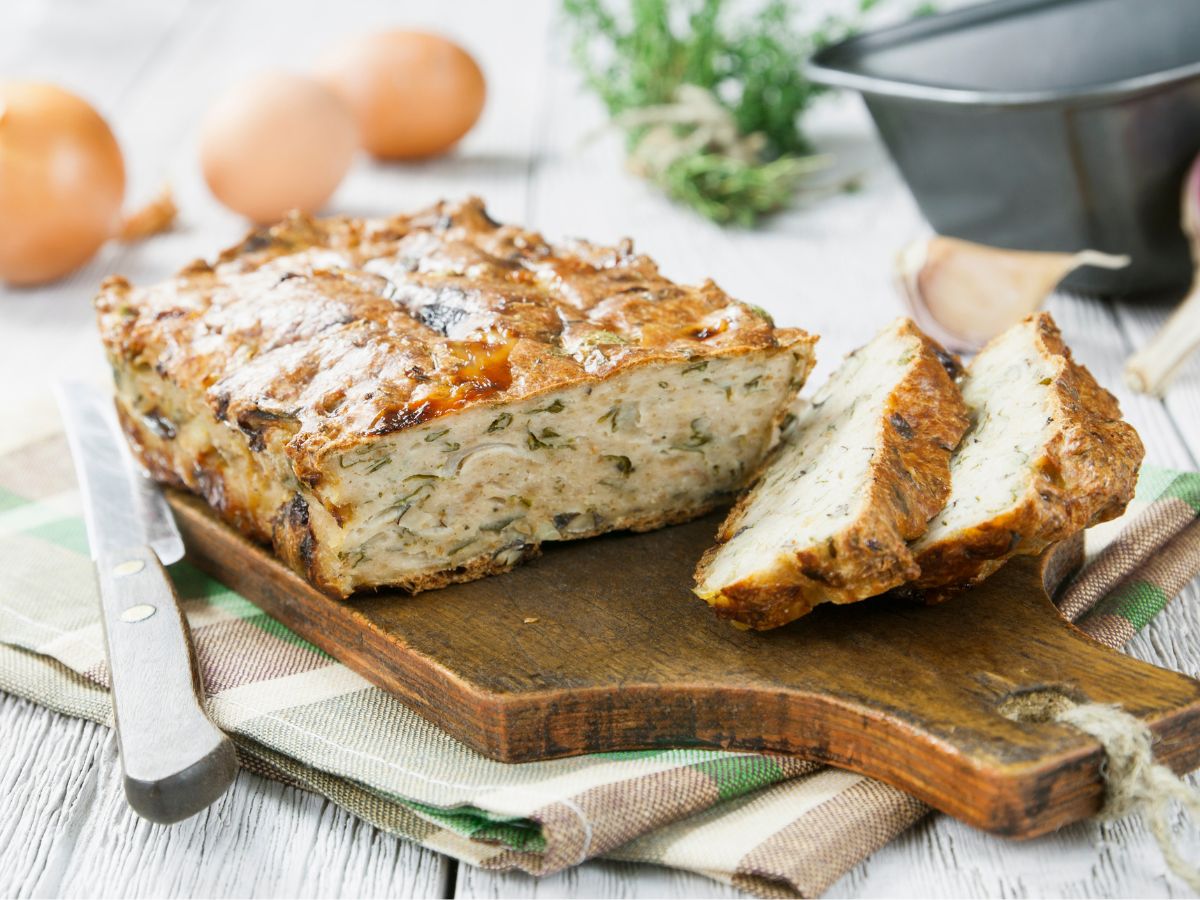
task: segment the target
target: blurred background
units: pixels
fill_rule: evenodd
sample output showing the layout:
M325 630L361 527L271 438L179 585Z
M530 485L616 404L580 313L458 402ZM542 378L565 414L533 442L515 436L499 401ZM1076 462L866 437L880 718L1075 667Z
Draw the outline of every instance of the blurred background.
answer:
M527 225L554 239L577 235L608 243L629 235L674 279L696 282L710 276L730 293L821 336L822 370L896 314L913 311L936 336L967 353L1012 316L1042 304L1062 277L1118 286L1101 300L1049 299L1069 337L1110 388L1120 384L1124 360L1159 329L1191 270L1176 210L1193 128L1200 150L1200 77L1193 62L1185 96L1156 88L1116 100L1087 48L1095 44L1115 65L1110 81L1175 77L1200 41L1200 20L1185 0L1001 0L981 16L956 0L811 0L803 3L640 0L448 0L440 3L316 2L7 0L0 8L0 79L11 87L45 82L75 94L108 124L124 158L123 212L142 215L143 240L104 242L87 263L58 277L0 279L0 376L29 388L4 393L0 413L54 422L44 392L52 378L104 375L89 301L103 277L118 272L137 284L158 280L239 240L254 223L294 204L322 214L385 215L413 211L439 199L480 195L495 218ZM54 201L31 189L14 201L19 145L15 93L0 126L0 253L23 259L33 226L56 204L77 219L96 182L43 154L35 176L60 185ZM382 158L344 143L345 115L311 92L333 90L354 111L363 136L382 111L396 118L402 158ZM1060 94L1101 92L1064 111L1056 107L1007 125L1015 71L1020 91L1036 93L1038 78ZM1149 247L1171 247L1166 279L1121 280L1136 229ZM1055 257L997 256L986 246L935 242L926 216L954 225L954 235L1015 250L1059 251ZM397 32L433 34L440 47L372 46ZM390 99L370 92L371 79L418 86ZM1200 327L1176 328L1176 358L1200 338ZM1114 12L1130 22L1129 40L1099 28ZM818 56L819 73L808 68L810 54L864 31L867 36ZM864 89L888 147L857 91L831 89L813 79ZM1151 204L1156 231L1127 225ZM1049 35L1071 52L1051 53L1029 35ZM165 185L175 214L155 221ZM1085 219L1087 224L1051 233L1040 225ZM880 44L873 31L908 21ZM1025 53L1037 66L996 65ZM260 187L283 180L264 208ZM1093 266L1069 274L1087 249ZM1095 116L1100 107L1122 111L1120 120ZM1152 173L1153 201L1138 193ZM1143 303L1149 284L1159 305Z

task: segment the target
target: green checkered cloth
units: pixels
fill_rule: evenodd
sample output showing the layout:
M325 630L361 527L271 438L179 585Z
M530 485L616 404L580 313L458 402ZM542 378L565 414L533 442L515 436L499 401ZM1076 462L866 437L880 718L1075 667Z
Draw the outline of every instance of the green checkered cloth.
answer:
M650 862L698 872L764 896L813 896L926 813L928 808L898 790L858 775L780 756L694 750L611 753L516 765L494 762L470 750L192 566L185 561L170 567L191 627L213 719L233 737L245 768L320 793L374 825L475 865L545 874L598 856ZM112 715L98 602L75 481L64 442L56 435L0 458L0 688L67 714L110 724ZM1092 635L1114 647L1124 642L1181 590L1200 566L1200 476L1147 469L1130 514L1088 535L1094 561L1066 594L1062 606Z

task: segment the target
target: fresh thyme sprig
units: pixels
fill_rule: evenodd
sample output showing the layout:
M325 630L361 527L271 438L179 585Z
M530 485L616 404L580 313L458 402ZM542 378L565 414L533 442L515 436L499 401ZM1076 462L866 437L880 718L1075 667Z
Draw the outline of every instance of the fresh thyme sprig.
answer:
M692 207L706 217L718 223L730 223L745 227L752 226L758 217L786 205L809 172L824 167L825 157L785 155L767 162L749 162L714 152L700 152L681 156L654 179L669 196Z
M725 0L626 0L618 12L605 0L564 0L564 11L574 27L573 51L587 85L599 95L613 119L625 130L632 166L671 196L716 222L746 225L790 202L805 175L820 165L800 127L801 116L826 89L808 80L802 67L812 52L853 32L858 20L828 17L812 32L797 31L790 0L770 0L735 23L726 21ZM709 93L708 104L695 102L695 88ZM878 0L859 0L858 13L864 12ZM692 86L691 100L680 99L683 86Z

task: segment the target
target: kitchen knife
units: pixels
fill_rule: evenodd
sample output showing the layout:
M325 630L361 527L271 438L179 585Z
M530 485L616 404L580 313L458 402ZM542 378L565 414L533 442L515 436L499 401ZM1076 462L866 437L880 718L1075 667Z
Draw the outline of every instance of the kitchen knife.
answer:
M237 764L233 744L205 715L201 704L202 690L186 622L165 566L181 559L185 550L174 519L158 487L138 469L120 435L110 395L91 386L75 382L57 385L57 394L81 490L88 538L97 572L125 791L130 806L145 819L164 824L180 821L204 809L225 792L236 774Z

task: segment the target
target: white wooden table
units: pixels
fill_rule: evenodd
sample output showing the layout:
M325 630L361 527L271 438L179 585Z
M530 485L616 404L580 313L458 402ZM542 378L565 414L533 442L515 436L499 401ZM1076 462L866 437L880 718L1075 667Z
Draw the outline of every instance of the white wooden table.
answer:
M668 203L622 171L618 142L610 137L580 148L579 139L603 121L596 103L579 93L555 7L548 1L478 0L469 3L267 2L7 0L0 4L0 75L55 80L88 96L112 122L127 153L131 200L146 199L165 178L173 183L183 211L180 230L139 247L108 247L88 268L49 288L0 292L0 421L52 426L45 385L62 376L101 377L104 367L94 336L89 299L102 275L118 271L138 281L154 279L238 239L245 225L212 202L198 176L195 155L197 123L215 92L254 71L277 67L301 70L333 38L383 24L425 26L455 36L476 53L488 74L490 95L485 117L456 154L440 160L402 167L359 162L333 203L334 211L381 213L414 208L442 196L483 195L498 218L528 223L551 236L583 235L607 241L630 233L676 279L713 277L734 295L767 307L781 321L822 334L820 379L834 360L901 310L889 283L891 255L922 226L911 201L875 142L860 106L852 97L828 105L814 126L822 143L838 154L841 167L865 172L863 191L833 197L778 217L758 232L723 231ZM230 793L206 813L172 828L152 826L132 816L123 804L114 740L108 731L0 694L0 896L622 896L731 896L737 893L699 877L643 866L597 863L545 880L479 871L379 832L318 797L242 773ZM883 850L835 884L829 896L1188 896L1185 886L1163 875L1159 855L1141 823L1084 824L1024 845L992 838L936 816ZM1079 356L1113 390L1147 442L1151 462L1195 469L1200 447L1200 366L1191 366L1164 404L1129 394L1119 383L1120 362L1164 319L1165 309L1056 297L1051 307ZM1165 666L1200 674L1200 596L1193 587L1134 642L1132 653Z

